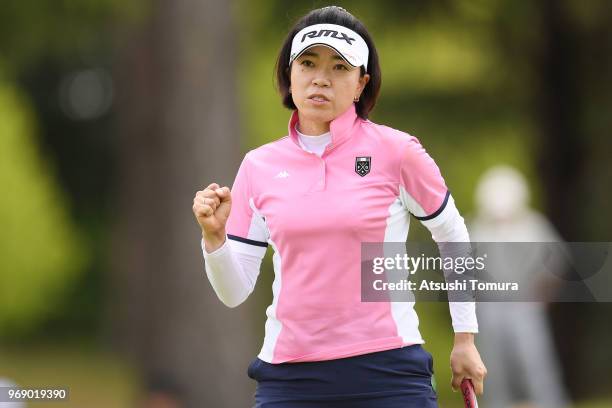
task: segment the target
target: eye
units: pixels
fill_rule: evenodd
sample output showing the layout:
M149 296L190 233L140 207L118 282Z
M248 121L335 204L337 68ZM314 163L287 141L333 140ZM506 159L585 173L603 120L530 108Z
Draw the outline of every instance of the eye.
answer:
M308 60L304 60L299 64L307 67L310 67L315 65L311 62L313 61Z
M341 70L345 70L347 71L349 70L347 66L343 64L337 64L336 66L335 64L335 69Z

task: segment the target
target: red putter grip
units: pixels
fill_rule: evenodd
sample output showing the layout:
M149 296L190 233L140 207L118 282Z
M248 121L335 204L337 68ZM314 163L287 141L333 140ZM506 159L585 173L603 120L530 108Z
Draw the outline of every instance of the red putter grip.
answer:
M471 380L465 379L461 382L461 386L460 386L462 394L464 400L464 404L465 408L478 408L478 404L476 398L475 392Z

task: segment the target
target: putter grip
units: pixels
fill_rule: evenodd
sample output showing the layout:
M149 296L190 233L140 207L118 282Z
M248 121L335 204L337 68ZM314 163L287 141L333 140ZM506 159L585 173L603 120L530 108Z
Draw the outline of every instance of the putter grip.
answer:
M465 378L462 382L460 387L464 401L465 408L478 408L478 404L476 398L475 392L471 380Z

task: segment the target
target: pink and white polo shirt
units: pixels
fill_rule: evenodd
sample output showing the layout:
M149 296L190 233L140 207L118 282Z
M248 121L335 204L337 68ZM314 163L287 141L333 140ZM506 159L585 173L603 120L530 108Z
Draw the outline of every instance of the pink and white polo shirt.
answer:
M416 138L400 131L356 116L355 105L330 123L331 142L320 157L301 148L294 127L299 117L294 110L289 123L289 135L248 152L240 167L232 189L232 207L226 230L234 251L263 257L268 245L272 246L274 271L273 301L266 311L265 337L259 358L270 363L328 360L423 343L413 302L361 302L361 242L406 242L411 214L431 226L443 222L449 192L437 166Z

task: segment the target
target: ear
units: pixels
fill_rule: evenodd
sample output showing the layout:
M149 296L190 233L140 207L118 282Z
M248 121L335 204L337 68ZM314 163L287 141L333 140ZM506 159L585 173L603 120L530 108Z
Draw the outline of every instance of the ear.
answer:
M359 82L358 89L359 94L361 94L365 88L370 79L370 75L369 74L365 74L359 78Z
M288 92L291 93L291 68L292 64L291 64L285 68L285 71L288 82Z

